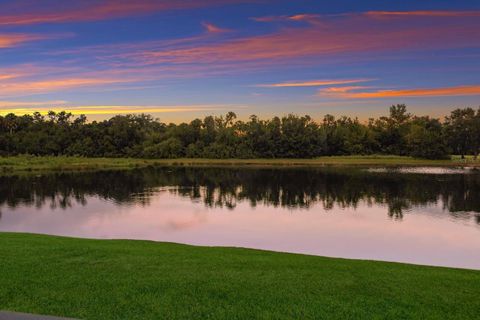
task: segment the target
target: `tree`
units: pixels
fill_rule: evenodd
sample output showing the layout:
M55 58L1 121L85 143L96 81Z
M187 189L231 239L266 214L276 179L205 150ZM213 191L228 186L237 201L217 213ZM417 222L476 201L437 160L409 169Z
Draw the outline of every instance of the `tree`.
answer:
M172 137L160 143L153 146L149 147L144 150L144 155L149 158L178 158L184 156L183 148L180 140Z
M449 159L449 150L443 135L441 122L437 119L432 119L428 117L415 117L410 125L409 132L406 137L409 153L411 156L420 158L433 159Z
M474 157L476 161L480 152L480 107L479 107L473 120L472 129L472 146Z
M456 109L451 112L450 116L446 117L445 126L445 131L451 148L457 153L461 155L462 159L464 159L466 154L475 153L478 155L478 138L477 134L478 128L475 111L471 108L467 108L463 109Z

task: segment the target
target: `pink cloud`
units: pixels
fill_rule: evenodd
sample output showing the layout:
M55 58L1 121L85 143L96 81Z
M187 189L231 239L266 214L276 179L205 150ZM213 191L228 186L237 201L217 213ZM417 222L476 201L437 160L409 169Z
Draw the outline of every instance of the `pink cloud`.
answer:
M480 10L465 11L429 10L420 11L371 11L355 13L320 14L308 13L297 14L291 15L269 16L253 17L252 20L259 22L274 22L303 21L311 23L317 23L322 20L343 17L354 17L363 16L371 18L380 18L384 19L391 18L416 18L420 17L429 18L457 18L480 17Z
M320 20L323 16L324 15L316 14L297 14L293 15L271 16L256 17L250 18L253 20L259 22L305 22L312 23L312 24L320 22Z
M414 15L408 18L414 20L403 23L403 16L399 16L399 23L392 23L387 20L374 18L369 14L347 14L323 17L320 23L296 25L289 24L275 32L262 35L238 37L238 33L228 33L221 37L215 35L223 29L212 24L204 24L208 32L191 37L167 40L84 47L55 53L61 55L71 55L75 60L82 57L95 58L95 66L114 73L106 78L115 79L119 73L132 82L185 77L202 77L254 71L263 68L293 63L307 65L320 62L325 58L345 58L351 56L358 57L358 53L368 53L375 58L399 50L420 50L467 47L480 42L480 21L476 19L464 19L455 15L443 18L443 24L424 23L423 17ZM313 86L307 83L278 83L273 85L282 86ZM291 16L293 20L313 19L315 14ZM84 79L82 72L70 72L68 78ZM60 79L66 77L54 77Z
M125 62L138 63L147 65L171 63L176 64L197 63L212 64L226 62L243 62L261 60L267 63L277 62L299 58L329 56L336 54L352 54L372 51L377 52L401 49L456 48L480 43L480 21L466 21L460 24L451 21L436 25L412 23L408 25L402 24L392 24L387 21L372 19L367 16L350 16L336 19L332 21L325 21L320 25L310 25L306 27L291 27L282 29L275 33L258 36L239 38L217 43L196 43L159 49L155 49L129 52L124 54Z
M201 77L257 70L274 65L283 65L287 62L307 65L311 63L318 63L325 59L347 55L356 56L361 53L382 53L400 50L449 49L470 46L480 46L480 21L476 19L465 19L458 14L445 15L441 23L424 23L424 17L418 14L409 15L409 23L405 23L399 14L400 20L378 19L370 13L331 16L319 18L313 14L289 16L289 21L308 21L308 23L296 24L289 23L275 32L261 35L240 37L235 33L229 33L224 37L213 36L223 29L211 24L204 24L208 32L190 38L89 47L74 49L70 52L75 59L92 59L89 63L90 67L105 70L89 73L75 68L48 66L43 71L29 77L17 78L0 78L0 96L16 95L57 91L73 88L101 87L179 77ZM115 11L103 10L103 17L112 17L126 11L125 6L135 12L141 12L143 7L158 2L148 1L133 2L120 1ZM318 86L322 80L316 83L308 81L270 84L277 87L298 86ZM206 4L217 4L236 1L207 1ZM0 76L17 73L13 70L9 71L0 71ZM4 46L12 46L12 40L5 42ZM310 23L311 19L316 19L322 23ZM100 13L90 18L96 19L102 16ZM0 23L5 16L0 13ZM198 2L190 1L190 6ZM22 43L19 37L16 44ZM345 84L354 82L328 84ZM346 79L351 81L359 79Z
M81 87L101 86L102 85L131 82L132 80L121 79L113 78L109 79L107 78L103 79L93 78L58 78L54 79L51 79L35 81L24 81L16 82L0 83L0 96L7 96L21 93L26 94L42 93Z
M225 29L217 26L211 23L205 22L203 22L202 25L205 29L207 32L212 33L222 33L231 31L229 29Z
M130 16L149 14L157 12L171 10L192 9L209 6L224 5L246 2L251 2L251 0L170 0L117 0L91 1L85 1L71 2L66 5L60 2L54 9L52 5L49 9L42 8L38 9L33 2L28 5L22 4L24 1L18 1L17 5L22 8L19 13L9 14L9 8L4 7L0 7L0 25L26 25L46 23L58 23L101 20L119 18Z
M0 34L0 49L3 48L9 48L17 46L27 42L33 41L40 40L47 38L46 36L29 34Z

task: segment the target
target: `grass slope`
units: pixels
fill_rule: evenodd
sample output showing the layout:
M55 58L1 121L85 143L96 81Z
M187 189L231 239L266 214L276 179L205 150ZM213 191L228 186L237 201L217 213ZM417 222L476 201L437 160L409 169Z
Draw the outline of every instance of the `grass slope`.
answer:
M242 249L197 247L175 244L117 240L91 240L20 234L0 233L0 309L90 319L463 319L478 319L480 307L480 271L475 271L378 262L337 259Z
M138 168L150 166L173 165L198 166L240 166L244 165L253 166L313 166L358 165L401 166L480 166L480 161L475 161L470 158L466 160L460 160L457 156L450 160L435 160L415 159L410 157L388 156L346 156L324 157L312 159L155 159L105 158L60 157L47 157L19 156L17 157L0 157L0 174L12 174L30 172L53 171L65 171L127 169Z

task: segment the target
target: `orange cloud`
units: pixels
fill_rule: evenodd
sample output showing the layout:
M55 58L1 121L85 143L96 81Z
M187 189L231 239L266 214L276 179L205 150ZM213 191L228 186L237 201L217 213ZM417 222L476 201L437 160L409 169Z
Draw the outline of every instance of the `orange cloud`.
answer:
M325 86L332 85L347 84L365 82L371 81L374 79L352 79L350 80L317 80L298 82L287 82L271 84L265 84L255 85L258 87L274 88L291 87L306 87Z
M15 75L9 74L0 74L0 81L4 80L8 80L16 77Z
M133 68L105 68L100 71L85 71L82 67L70 66L51 66L20 65L6 69L0 70L0 75L5 75L5 80L0 81L0 97L14 97L29 96L33 94L39 94L79 88L88 88L89 91L108 91L137 89L158 87L162 84L150 82L164 79L178 79L211 76L225 74L230 71L230 68L221 69L217 69L202 65L197 66L185 65L155 66L140 66Z
M24 81L0 83L0 96L9 96L19 94L26 95L49 92L69 89L81 87L88 87L131 82L135 79L107 78L60 78L56 79L33 81Z
M44 39L45 38L44 36L27 34L0 34L0 48L8 48L17 46L26 42L27 42Z
M321 96L324 96L336 98L353 99L367 99L386 98L409 97L421 97L444 96L467 96L480 95L480 85L474 85L470 86L463 86L439 88L426 88L414 89L392 90L362 91L357 91L366 88L362 87L335 87L322 89L317 93Z
M0 7L0 25L26 25L46 23L57 23L87 21L93 21L145 14L149 14L160 11L184 9L191 9L209 6L247 2L251 2L253 0L204 0L200 1L194 0L170 0L166 1L162 0L106 0L90 2L85 1L69 2L67 6L63 3L57 7L68 9L52 9L53 5L48 10L42 9L32 10L25 9L26 6L19 1L18 5L22 13L14 14L8 14L8 9Z
M369 16L376 17L412 17L421 16L426 17L424 16L433 17L480 17L480 11L369 11L364 14Z
M34 103L24 103L25 106L30 106L31 108L22 107L22 104L12 102L10 108L7 104L7 107L0 110L0 115L5 115L11 113L19 115L30 114L34 112L39 112L44 115L50 111L60 112L65 110L75 115L85 114L86 115L107 115L143 113L178 113L202 111L222 111L243 108L245 106L229 105L170 105L148 106L118 106L114 105L98 106L69 106L65 104L66 103L61 101L58 103L50 103L46 102L35 105ZM45 106L49 104L49 107L38 108L38 106ZM2 106L1 101L0 106Z
M321 15L313 14L297 14L292 16L291 17L290 15L289 20L296 21L307 21L319 18L320 16Z

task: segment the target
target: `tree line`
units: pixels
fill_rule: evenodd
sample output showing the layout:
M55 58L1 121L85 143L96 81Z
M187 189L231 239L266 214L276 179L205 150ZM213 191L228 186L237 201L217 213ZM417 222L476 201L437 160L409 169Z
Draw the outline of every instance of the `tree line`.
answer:
M404 104L391 106L389 116L384 116L362 123L357 119L344 116L337 118L327 114L322 121L316 122L309 116L290 115L264 120L252 114L247 121L238 120L234 112L229 112L224 116L208 116L203 119L195 119L189 123L167 124L146 114L134 115L117 115L108 120L88 122L85 115L76 116L64 111L58 113L51 111L45 116L37 112L30 115L19 116L12 114L0 117L0 156L25 154L38 155L57 155L97 157L192 158L309 158L321 156L387 154L432 159L447 159L451 154L479 156L480 148L480 109L466 108L453 110L443 121L427 116L417 116L409 113Z

